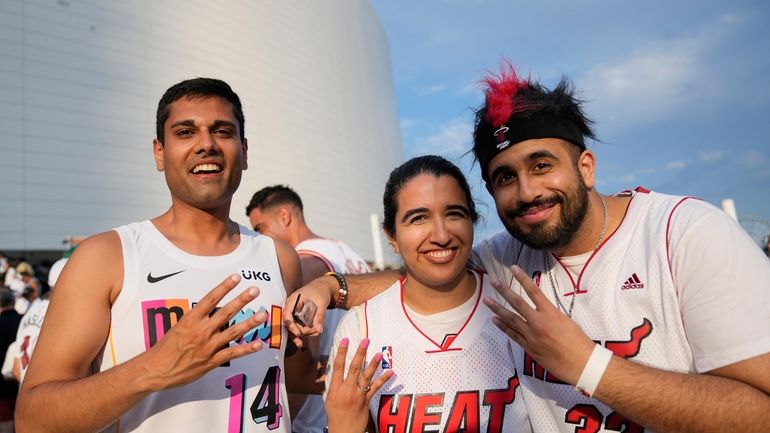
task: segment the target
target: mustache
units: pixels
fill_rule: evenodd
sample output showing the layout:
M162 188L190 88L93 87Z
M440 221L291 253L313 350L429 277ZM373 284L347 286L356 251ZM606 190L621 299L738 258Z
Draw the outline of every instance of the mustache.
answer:
M537 208L555 205L563 202L563 199L559 195L555 195L548 197L541 197L536 199L531 202L524 203L520 203L514 208L506 212L507 216L511 218L518 217L523 215L533 208Z

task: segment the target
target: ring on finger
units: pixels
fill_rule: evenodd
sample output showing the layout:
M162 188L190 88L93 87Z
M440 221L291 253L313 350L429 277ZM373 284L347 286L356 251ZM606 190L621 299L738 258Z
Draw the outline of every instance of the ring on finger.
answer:
M358 383L356 383L358 389L366 393L370 391L371 387L370 385L366 386L362 386Z

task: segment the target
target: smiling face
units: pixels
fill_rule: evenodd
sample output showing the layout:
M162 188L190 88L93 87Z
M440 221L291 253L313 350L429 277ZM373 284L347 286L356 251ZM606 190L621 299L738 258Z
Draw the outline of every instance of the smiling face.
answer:
M529 140L518 143L493 158L487 168L490 180L487 186L495 201L498 214L509 233L532 248L557 252L569 245L582 225L589 205L588 193L593 187L594 160L591 151L579 152L575 145L560 139L546 138Z
M408 181L397 193L397 209L395 217L395 232L388 235L396 251L403 258L409 278L422 285L439 290L446 290L455 287L461 281L465 274L464 270L471 251L473 240L473 226L465 192L453 177L446 175L437 177L431 174L420 174Z
M287 208L275 206L277 207L261 209L258 207L253 208L248 216L253 230L275 239L280 239L291 243L291 239L282 218L284 212L288 212Z
M175 204L185 204L195 208L209 210L226 207L228 211L232 196L240 184L242 171L246 169L247 141L239 135L239 121L235 117L232 104L223 98L213 97L180 98L169 105L169 115L164 124L164 144L155 139L153 146L157 169L164 172L167 184Z

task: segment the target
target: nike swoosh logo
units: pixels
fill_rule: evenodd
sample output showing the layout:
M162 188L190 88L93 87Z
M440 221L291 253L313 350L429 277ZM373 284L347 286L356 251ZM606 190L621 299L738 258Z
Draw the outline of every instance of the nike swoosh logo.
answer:
M183 272L185 271L183 270L180 271L156 277L152 277L151 271L147 276L147 281L150 283L156 283L173 276Z

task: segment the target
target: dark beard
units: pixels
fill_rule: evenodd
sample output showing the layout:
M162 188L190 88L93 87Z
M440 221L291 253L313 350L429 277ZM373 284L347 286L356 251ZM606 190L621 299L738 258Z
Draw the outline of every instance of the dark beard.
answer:
M515 208L501 215L501 219L508 232L517 239L529 247L535 249L552 251L567 246L581 226L587 214L588 202L588 190L581 179L577 179L577 187L575 192L571 197L558 194L549 197L537 199L529 203L521 203ZM561 204L560 218L554 226L549 227L542 223L532 226L528 233L523 233L521 229L513 223L515 217L519 216L531 208L555 204Z

